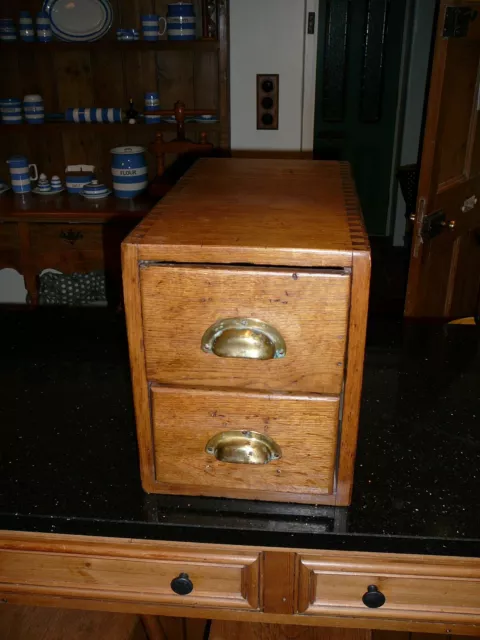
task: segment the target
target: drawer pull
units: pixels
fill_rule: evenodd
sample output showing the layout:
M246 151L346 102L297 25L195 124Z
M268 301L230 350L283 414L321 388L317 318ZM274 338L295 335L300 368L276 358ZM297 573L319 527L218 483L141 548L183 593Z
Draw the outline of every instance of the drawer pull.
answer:
M179 595L187 595L192 592L193 588L193 584L189 577L187 573L181 573L178 577L174 578L171 582L171 587L174 592Z
M228 318L217 321L206 330L202 338L201 347L204 352L213 354L219 357L238 358L245 358L261 360L275 359L285 357L286 353L286 345L284 339L276 329L261 320L237 317L238 318Z
M362 600L365 605L370 608L378 608L384 605L386 601L385 595L380 591L378 590L377 586L373 585L368 585L367 592L363 595Z
M258 432L250 431L233 430L219 433L212 437L207 444L205 450L209 454L213 455L221 462L243 464L266 464L282 457L282 452L279 446L269 437Z

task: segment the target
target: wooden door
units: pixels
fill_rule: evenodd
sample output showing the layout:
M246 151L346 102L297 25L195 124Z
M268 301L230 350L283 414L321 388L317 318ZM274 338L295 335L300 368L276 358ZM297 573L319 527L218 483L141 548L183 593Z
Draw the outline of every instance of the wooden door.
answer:
M398 103L398 96L406 0L320 0L314 134L314 154L317 159L345 160L351 163L368 233L378 235L386 235L392 159Z
M439 9L421 164L417 208L415 216L405 314L412 317L453 318L478 315L480 283L480 201L480 133L478 125L480 108L479 73L480 51L480 2L451 1L441 0Z

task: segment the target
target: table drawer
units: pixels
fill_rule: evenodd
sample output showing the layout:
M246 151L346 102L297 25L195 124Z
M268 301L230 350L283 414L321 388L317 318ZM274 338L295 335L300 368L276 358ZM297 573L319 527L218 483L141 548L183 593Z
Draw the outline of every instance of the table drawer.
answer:
M176 266L152 266L147 263L140 271L146 367L148 380L169 384L217 386L250 389L339 394L342 387L350 291L350 276L342 270L299 270L228 267ZM220 357L202 350L202 339L207 329L219 321L232 318L258 319L272 328L285 340L286 356L265 360L241 357Z
M475 620L480 623L480 569L465 558L448 558L428 556L408 556L358 553L344 554L329 552L322 554L303 554L298 556L298 596L297 611L302 614L334 616L341 615L408 620L424 620L446 622ZM366 599L370 607L377 604L378 608L371 608L361 600L371 587L371 592ZM383 605L381 595L386 598Z
M169 548L160 544L139 542L134 546L125 543L106 545L104 554L87 542L79 546L68 542L63 546L52 544L50 551L24 550L2 550L0 554L0 589L4 591L74 598L149 603L162 603L186 606L196 606L248 610L260 609L260 553L240 551L235 553L204 550L198 545L192 550L193 545L173 545ZM172 589L187 585L189 580L193 588L189 594L180 595ZM172 586L172 581L182 575L186 576Z
M151 390L156 480L172 492L199 495L213 495L229 497L274 499L288 501L315 502L317 496L332 493L338 424L339 398L326 396L299 396L252 392L244 393L153 386Z
M83 250L103 250L103 226L99 224L80 224L32 223L30 226L30 234L32 251L40 254L52 251L59 252ZM119 238L117 243L121 243L121 238Z

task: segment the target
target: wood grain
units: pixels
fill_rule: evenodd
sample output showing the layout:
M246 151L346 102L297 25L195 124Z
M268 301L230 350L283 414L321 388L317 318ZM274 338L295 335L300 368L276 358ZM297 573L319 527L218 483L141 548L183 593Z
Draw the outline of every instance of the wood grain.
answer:
M272 613L293 614L295 609L295 604L294 597L296 585L296 577L295 573L296 563L296 557L294 553L274 551L265 551L263 554L263 584L264 588L263 601L265 613Z
M321 393L339 393L342 385L350 288L350 276L342 272L325 271L206 267L196 266L149 266L140 270L140 276L147 376L149 380L166 383ZM201 351L201 342L204 332L219 319L232 317L257 318L273 326L283 337L287 346L286 358L260 361L240 358L221 358Z
M177 605L222 607L230 609L258 609L260 588L260 560L258 552L218 553L204 549L198 550L183 548L180 554L167 544L153 544L139 549L137 554L133 548L126 550L128 542L118 545L117 552L109 548L106 553L93 554L87 543L83 553L81 543L75 554L69 549L59 547L49 550L45 548L41 551L33 545L19 550L4 547L1 552L1 583L8 586L8 592L46 594L71 598L110 599L120 601L162 603ZM195 586L189 595L180 596L173 592L170 582L181 573L187 573Z
M84 612L70 611L66 609L51 609L10 605L3 605L0 610L0 637L4 640L63 640L67 638L71 640L156 640L152 637L146 636L142 628L138 617L130 614L116 614L100 612Z
M480 228L480 206L475 206L469 211L463 211L464 201L480 191L480 137L478 113L478 98L479 90L478 63L480 56L480 26L477 20L470 23L467 36L459 38L445 38L443 34L443 17L450 2L443 0L439 4L437 25L420 170L417 209L415 217L405 311L406 316L450 319L475 315L479 299L480 283L480 245L476 239L475 229ZM436 212L443 212L446 223L454 221L454 229L440 227L437 234L424 233L424 225ZM478 9L478 3L456 2L454 6Z
M329 629L321 628L312 628L290 625L267 624L242 622L214 621L211 628L210 636L210 640L327 640L371 640L371 633L369 630L352 629L343 629L333 628Z
M154 490L154 481L155 475L153 446L151 430L150 400L146 372L142 312L141 307L138 253L136 245L123 243L122 244L122 268L123 288L132 382L141 477L144 490L149 492Z
M173 489L180 493L202 495L204 490L215 490L217 496L230 497L257 498L261 491L277 492L279 501L292 500L289 494L303 494L302 502L317 502L318 495L331 493L336 447L339 400L333 397L227 392L153 386L151 390L156 478L159 484L156 490L168 493ZM207 443L215 434L225 431L246 429L262 433L273 439L282 451L282 458L264 465L253 465L222 463L204 451Z
M460 623L480 619L480 562L462 558L442 558L365 554L346 554L329 552L320 554L299 554L298 579L298 612L316 615L341 615L345 613L358 617L393 618L401 620L420 620L440 623L446 619ZM370 609L363 604L361 599L369 585L376 585L386 598L385 604L379 609Z
M199 160L168 195L152 210L147 226L140 228L135 240L139 245L139 259L144 260L205 263L246 263L303 267L340 267L351 266L353 248L343 194L342 177L339 163L295 160L225 159L208 158Z

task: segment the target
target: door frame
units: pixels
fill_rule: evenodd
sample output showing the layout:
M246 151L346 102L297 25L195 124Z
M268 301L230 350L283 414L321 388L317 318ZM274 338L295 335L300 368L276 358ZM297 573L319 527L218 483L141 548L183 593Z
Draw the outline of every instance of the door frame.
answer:
M304 49L303 80L302 105L302 115L301 152L313 152L314 139L315 102L316 80L317 52L317 48L319 24L319 0L305 0L304 9ZM315 29L314 34L307 34L308 12L315 12Z

